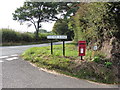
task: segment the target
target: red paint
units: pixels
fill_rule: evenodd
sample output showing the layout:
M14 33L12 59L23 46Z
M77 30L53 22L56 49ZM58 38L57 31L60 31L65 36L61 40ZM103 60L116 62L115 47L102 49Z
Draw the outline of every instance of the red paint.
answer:
M79 53L79 56L85 56L86 48L86 41L79 41L78 43L79 51L78 49Z

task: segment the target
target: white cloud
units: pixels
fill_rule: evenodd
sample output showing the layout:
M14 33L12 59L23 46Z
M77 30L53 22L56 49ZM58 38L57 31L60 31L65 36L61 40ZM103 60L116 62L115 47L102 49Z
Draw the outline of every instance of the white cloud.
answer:
M20 23L16 21L13 20L12 12L13 14L15 10L21 6L22 6L25 0L11 0L5 1L7 0L2 0L0 4L0 14L1 12L0 17L0 28L8 28L13 29L17 31L26 32L27 31L32 32L36 31L35 30L33 26L29 27L28 28L26 24L20 25ZM49 31L53 30L52 29L52 25L53 27L54 23L41 23L43 24L43 28Z

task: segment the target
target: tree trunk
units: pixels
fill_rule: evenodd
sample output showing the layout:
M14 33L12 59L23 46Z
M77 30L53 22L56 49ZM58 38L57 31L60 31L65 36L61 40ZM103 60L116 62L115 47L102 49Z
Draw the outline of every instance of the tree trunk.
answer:
M40 40L39 39L39 34L38 36L39 32L39 20L37 23L36 35L36 41Z
M40 40L39 39L38 33L39 31L37 28L36 32L36 36L35 34L36 38L36 41Z

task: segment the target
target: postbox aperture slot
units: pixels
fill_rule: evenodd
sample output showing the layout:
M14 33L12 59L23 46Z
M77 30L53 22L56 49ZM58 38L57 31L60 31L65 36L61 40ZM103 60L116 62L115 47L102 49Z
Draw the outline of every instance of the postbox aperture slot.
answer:
M85 43L79 43L79 45L85 45Z

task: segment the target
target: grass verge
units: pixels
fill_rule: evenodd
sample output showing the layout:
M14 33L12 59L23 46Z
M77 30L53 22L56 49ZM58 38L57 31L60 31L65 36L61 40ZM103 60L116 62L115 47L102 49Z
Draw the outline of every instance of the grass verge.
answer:
M50 47L34 47L27 50L22 54L22 56L24 59L29 61L35 64L39 67L45 68L47 69L54 70L60 73L75 77L83 79L91 80L92 81L106 83L113 84L118 83L117 80L115 69L116 71L117 69L113 67L115 66L105 67L107 66L103 64L105 63L100 63L102 62L104 62L104 60L99 61L101 62L99 63L94 61L95 60L90 60L91 56L91 51L87 51L86 58L85 56L84 60L80 60L80 57L78 57L78 51L76 45L72 44L66 44L66 56L62 56L62 45L54 45L54 53L52 56L50 53ZM98 53L95 55L99 55Z

